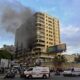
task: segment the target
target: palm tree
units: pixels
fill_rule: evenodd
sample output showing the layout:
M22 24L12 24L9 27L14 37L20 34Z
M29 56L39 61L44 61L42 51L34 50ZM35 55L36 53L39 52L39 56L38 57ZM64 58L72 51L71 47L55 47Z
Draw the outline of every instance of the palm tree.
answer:
M63 56L65 55L56 55L53 60L53 62L55 69L62 69L63 65L63 63L65 63L67 61L65 57Z

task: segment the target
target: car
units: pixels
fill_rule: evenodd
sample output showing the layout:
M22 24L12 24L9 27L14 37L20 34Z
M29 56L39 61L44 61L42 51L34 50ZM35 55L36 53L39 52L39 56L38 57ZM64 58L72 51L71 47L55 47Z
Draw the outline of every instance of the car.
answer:
M24 71L24 75L28 78L49 78L50 76L50 74L49 67L41 67L37 66L35 67L30 67L28 70Z
M63 73L63 76L71 76L72 74L71 75L71 70L67 70L63 71L62 75Z
M70 70L66 70L63 72L63 76L80 76L80 68L73 68Z

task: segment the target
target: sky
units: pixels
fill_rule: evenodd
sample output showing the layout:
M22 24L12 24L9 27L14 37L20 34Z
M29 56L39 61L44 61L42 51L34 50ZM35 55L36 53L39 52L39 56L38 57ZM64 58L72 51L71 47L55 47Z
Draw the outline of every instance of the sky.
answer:
M0 6L1 4L0 11L0 47L1 47L5 44L12 45L10 44L14 44L15 38L14 34L16 33L11 32L15 29L12 29L12 31L7 30L11 28L10 27L7 29L5 29L5 26L7 25L2 25L5 23L2 23L2 19L3 19L2 17L5 12L5 5L10 6L14 9L19 12L19 10L21 11L25 6L25 8L29 7L32 11L38 11L45 12L54 17L58 18L60 22L61 41L62 43L66 43L67 47L67 49L66 53L70 54L75 53L80 53L80 0L0 0ZM18 18L16 21L20 20L22 18ZM12 18L16 19L13 17L12 17ZM18 21L17 23L19 23ZM10 26L9 24L8 26Z

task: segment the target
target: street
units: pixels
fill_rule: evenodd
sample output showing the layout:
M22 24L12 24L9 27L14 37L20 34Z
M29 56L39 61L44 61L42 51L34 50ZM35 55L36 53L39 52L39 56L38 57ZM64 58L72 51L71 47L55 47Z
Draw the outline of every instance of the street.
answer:
M18 76L17 76L13 79L9 78L11 79L4 79L2 78L5 77L0 75L0 80L80 80L80 77L65 77L61 75L60 76L56 76L53 74L50 75L52 76L48 79L27 79L21 78Z

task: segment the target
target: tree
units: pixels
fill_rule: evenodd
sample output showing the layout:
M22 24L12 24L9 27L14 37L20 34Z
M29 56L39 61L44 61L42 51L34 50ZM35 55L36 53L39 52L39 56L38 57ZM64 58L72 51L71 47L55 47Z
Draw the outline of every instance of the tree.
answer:
M79 57L75 57L75 62L80 62L80 55L77 56Z
M56 55L53 60L53 62L55 69L60 68L62 68L63 64L64 63L68 60L63 56L65 55Z
M12 58L12 54L6 50L0 50L0 60L1 58L6 59L11 59Z

